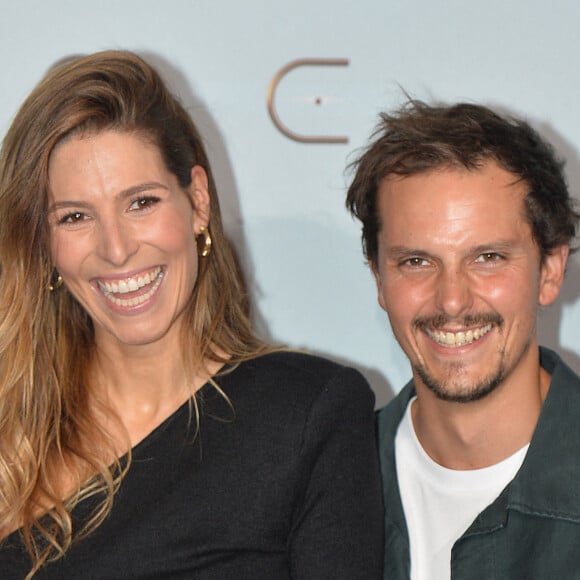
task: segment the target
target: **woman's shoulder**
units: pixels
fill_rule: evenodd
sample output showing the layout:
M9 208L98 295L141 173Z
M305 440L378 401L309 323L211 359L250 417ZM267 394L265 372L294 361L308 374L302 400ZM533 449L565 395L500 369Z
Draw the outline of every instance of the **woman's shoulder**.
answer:
M366 382L359 371L351 367L341 364L330 359L303 351L293 350L275 350L249 360L242 364L243 369L253 373L280 378L286 377L290 379L302 381L323 382L332 381L338 377L345 375Z
M349 399L374 397L366 380L358 370L323 357L300 351L277 350L240 363L231 374L223 376L231 386L226 391L233 394L244 390L247 394L254 393L267 399L273 397L279 400L288 398L306 400L315 399L324 394L329 394L335 397L345 397ZM239 385L246 385L243 389Z

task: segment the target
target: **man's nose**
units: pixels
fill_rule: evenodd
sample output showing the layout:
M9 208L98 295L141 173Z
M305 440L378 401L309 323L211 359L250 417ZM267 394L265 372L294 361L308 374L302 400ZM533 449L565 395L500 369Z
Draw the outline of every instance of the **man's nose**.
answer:
M462 315L466 310L470 310L472 306L472 292L469 277L459 268L448 268L441 271L437 279L436 298L436 304L439 309L450 317L456 317Z

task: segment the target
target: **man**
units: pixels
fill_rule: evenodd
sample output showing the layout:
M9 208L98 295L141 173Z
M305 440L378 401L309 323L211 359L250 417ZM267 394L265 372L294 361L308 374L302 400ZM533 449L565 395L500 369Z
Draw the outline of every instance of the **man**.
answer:
M568 578L580 578L580 380L554 352L538 347L536 320L539 307L553 304L559 292L578 219L561 170L551 147L525 122L503 118L484 107L466 104L438 108L412 101L393 115L384 115L373 141L356 163L356 175L348 192L347 206L363 223L363 248L376 279L380 306L387 312L394 333L411 364L413 379L389 405L379 412L378 423L386 515L385 579Z

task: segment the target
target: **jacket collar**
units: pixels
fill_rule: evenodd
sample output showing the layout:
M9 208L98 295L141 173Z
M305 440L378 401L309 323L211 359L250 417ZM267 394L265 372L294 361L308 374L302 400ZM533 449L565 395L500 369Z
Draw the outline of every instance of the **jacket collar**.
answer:
M580 478L580 430L578 426L578 417L580 413L580 379L561 359L556 353L546 348L540 347L540 362L542 367L551 374L550 388L546 397L523 464L513 480L506 487L495 501L479 515L464 535L464 537L493 531L507 524L509 509L539 517L580 522L580 495L576 489Z
M540 363L551 376L550 387L524 461L517 475L495 501L479 515L468 531L469 535L493 530L505 524L508 508L543 516L580 521L580 495L576 486L580 480L580 378L551 350L540 347ZM395 435L410 399L416 394L412 380L402 390L393 401L378 413L379 444L387 510L387 516L402 534L407 532L397 479L394 446Z
M541 413L522 467L509 487L508 507L530 513L542 514L547 517L568 518L580 522L580 497L577 486L580 481L580 379L561 359L557 354L547 348L540 348L540 363L551 375L550 387L542 408Z
M395 457L395 438L397 430L410 400L415 394L414 384L411 380L391 402L377 413L377 427L378 443L384 494L384 503L386 510L386 517L395 527L400 534L406 537L408 533L399 489Z

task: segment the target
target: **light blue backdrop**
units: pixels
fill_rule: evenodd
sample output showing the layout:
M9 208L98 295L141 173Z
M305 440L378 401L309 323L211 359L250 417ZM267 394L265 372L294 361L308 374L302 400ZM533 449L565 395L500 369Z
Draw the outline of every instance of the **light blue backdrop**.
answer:
M401 104L404 90L421 99L479 101L528 118L568 159L568 177L574 192L580 188L580 75L578 66L580 5L576 0L488 0L479 3L462 0L297 0L288 3L271 0L155 0L93 1L79 0L2 0L0 24L0 135L4 133L22 100L49 66L65 56L108 48L126 48L138 51L158 66L193 114L205 136L218 181L227 228L241 255L261 331L274 341L310 349L359 367L370 380L382 405L410 376L409 366L391 335L386 317L376 303L375 288L360 251L359 227L346 213L343 202L348 176L343 172L354 151L365 143L381 110ZM540 314L541 341L562 351L567 361L580 372L580 289L580 261L573 259L560 304ZM266 108L267 87L277 70L293 59L310 57L348 58L349 67L305 67L290 72L280 83L276 103L282 121L298 132L348 135L348 145L306 145L289 140L274 127Z

